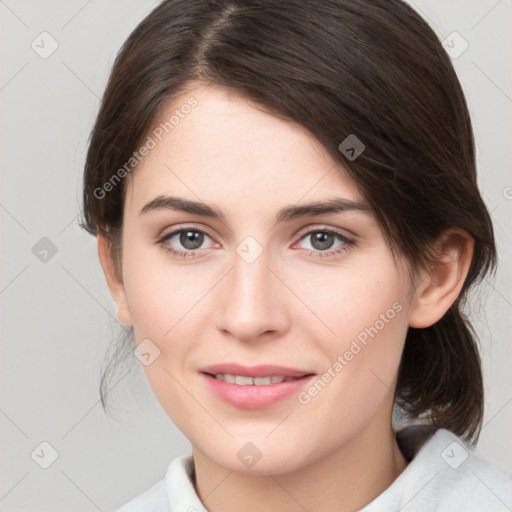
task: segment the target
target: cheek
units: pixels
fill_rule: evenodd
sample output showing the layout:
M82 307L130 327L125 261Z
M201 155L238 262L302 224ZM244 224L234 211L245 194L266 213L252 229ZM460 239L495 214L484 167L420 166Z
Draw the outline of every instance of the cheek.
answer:
M391 261L374 267L369 265L346 269L315 276L315 287L308 287L296 281L295 287L318 321L302 323L302 328L309 330L307 338L316 342L316 347L323 355L326 386L318 385L319 392L311 389L312 398L322 395L330 398L315 400L318 405L340 400L346 405L353 403L353 410L364 407L371 409L390 391L394 391L394 382L399 364L408 327L408 281L398 274ZM305 395L304 403L310 398ZM327 394L322 390L328 388Z
M189 355L199 345L208 315L207 311L211 306L211 296L208 292L211 287L211 277L196 269L191 272L190 267L166 262L164 257L142 251L126 252L125 264L125 288L131 314L135 336L138 343L148 339L157 347L151 349L152 354L159 354L151 363L143 367L147 379L156 397L173 421L181 428L194 404L186 390L188 374ZM194 410L194 414L201 414L200 410Z
M125 261L125 290L134 326L134 330L144 337L154 338L154 342L161 345L160 349L165 349L166 340L171 339L185 324L190 327L190 320L194 318L200 310L199 306L207 294L209 279L205 272L199 269L190 270L187 266L176 264L171 264L165 261L165 253L159 254L154 251L127 250Z
M319 269L310 279L299 279L297 276L306 274L301 272L290 273L286 282L290 283L296 296L304 303L306 314L303 318L303 328L309 326L305 319L308 315L316 320L312 322L315 326L316 335L311 338L325 344L326 351L330 352L329 348L343 349L345 344L358 337L363 344L365 340L381 334L383 338L403 332L403 324L406 319L408 285L405 279L397 273L391 262L384 260L380 266L363 265L347 267ZM323 332L318 331L318 323L323 324Z

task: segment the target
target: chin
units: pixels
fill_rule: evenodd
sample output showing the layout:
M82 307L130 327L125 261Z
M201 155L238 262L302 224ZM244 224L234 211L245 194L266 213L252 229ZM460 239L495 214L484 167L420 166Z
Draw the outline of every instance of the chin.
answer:
M220 450L212 450L210 445L206 450L201 450L206 456L216 464L230 471L245 475L262 476L286 474L293 472L307 465L320 456L316 450L306 451L301 445L300 440L294 441L284 445L277 440L273 443L268 439L260 442L240 441L232 440L228 443L219 443Z

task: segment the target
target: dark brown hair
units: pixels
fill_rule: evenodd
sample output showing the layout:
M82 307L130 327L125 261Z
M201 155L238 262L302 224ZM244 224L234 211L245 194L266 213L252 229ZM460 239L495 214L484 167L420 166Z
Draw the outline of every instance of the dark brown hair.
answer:
M416 270L427 264L433 242L445 229L457 228L467 231L475 241L474 257L460 296L440 321L425 329L409 328L399 372L395 401L410 419L420 419L436 428L444 427L474 443L478 437L483 417L483 390L481 366L475 335L461 309L469 288L494 268L496 256L492 223L477 186L473 133L465 97L450 60L432 29L411 7L399 0L286 0L164 0L131 33L116 58L89 143L84 175L82 227L95 236L100 233L109 238L117 267L121 269L121 235L125 179L101 198L98 191L130 158L143 141L162 110L193 81L202 80L235 89L273 113L304 125L325 147L334 160L345 166L372 208L393 251L404 255ZM366 145L362 154L352 161L341 152L338 145L352 133ZM100 388L103 406L106 393L104 372Z

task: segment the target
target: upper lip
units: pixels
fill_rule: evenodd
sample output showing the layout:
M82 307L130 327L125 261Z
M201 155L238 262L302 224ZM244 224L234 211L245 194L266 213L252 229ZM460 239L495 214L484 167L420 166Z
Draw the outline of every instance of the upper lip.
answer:
M254 377L267 377L274 376L293 377L297 378L313 374L313 372L299 369L275 365L269 365L265 364L253 366L246 366L235 363L222 363L201 368L200 372L214 375L217 374L223 374Z

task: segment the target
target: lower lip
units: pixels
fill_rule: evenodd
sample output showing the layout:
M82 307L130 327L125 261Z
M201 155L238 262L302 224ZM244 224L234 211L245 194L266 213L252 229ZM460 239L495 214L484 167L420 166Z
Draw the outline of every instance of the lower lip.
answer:
M221 399L236 407L247 409L261 409L272 405L294 394L298 393L310 382L314 375L305 376L294 380L278 383L266 385L239 385L223 381L215 378L208 374L203 373L201 374L206 380L207 384L212 392Z

